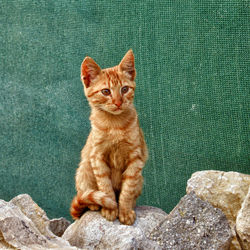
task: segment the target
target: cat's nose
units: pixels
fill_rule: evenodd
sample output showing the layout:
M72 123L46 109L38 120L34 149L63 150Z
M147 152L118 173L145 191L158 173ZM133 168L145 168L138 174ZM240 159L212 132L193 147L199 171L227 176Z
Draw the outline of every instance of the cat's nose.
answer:
M122 99L119 98L119 99L114 100L114 103L119 109L122 104Z

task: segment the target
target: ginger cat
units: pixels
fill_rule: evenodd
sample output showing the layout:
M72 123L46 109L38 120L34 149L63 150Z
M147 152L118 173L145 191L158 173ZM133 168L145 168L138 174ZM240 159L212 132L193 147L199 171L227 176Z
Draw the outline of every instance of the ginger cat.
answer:
M84 91L89 103L91 110L90 120L92 128L85 145L81 153L81 160L75 176L77 194L74 198L71 205L71 214L74 219L80 218L86 209L95 210L101 209L101 215L108 220L112 221L119 217L120 222L124 224L130 225L134 223L136 215L133 209L135 206L137 197L141 194L143 183L142 170L147 159L147 149L142 130L140 129L137 114L133 104L136 71L134 65L134 56L132 50L129 50L121 61L119 65L111 68L101 69L92 58L86 57L81 66L81 77L84 87Z

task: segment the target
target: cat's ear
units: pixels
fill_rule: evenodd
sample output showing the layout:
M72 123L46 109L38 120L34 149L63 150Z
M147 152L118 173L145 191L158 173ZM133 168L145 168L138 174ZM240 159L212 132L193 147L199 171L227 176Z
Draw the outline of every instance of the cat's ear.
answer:
M136 75L134 59L134 55L132 49L130 49L125 55L121 61L118 67L121 72L125 73L126 76L132 81L134 81Z
M84 84L86 87L87 89L90 85L92 80L93 81L101 72L101 69L97 63L90 57L85 57L85 58L82 63L81 68L81 79Z

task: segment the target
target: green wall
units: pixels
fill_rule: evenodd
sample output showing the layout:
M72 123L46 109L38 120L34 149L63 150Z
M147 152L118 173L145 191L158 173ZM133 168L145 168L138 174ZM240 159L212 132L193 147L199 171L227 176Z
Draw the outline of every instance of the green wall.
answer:
M240 172L250 174L249 149L249 27L249 0L147 0L143 1L99 0L72 1L66 0L42 1L26 0L0 0L0 199L8 200L19 193L28 193L48 214L50 218L63 216L69 218L69 208L71 200L75 193L74 186L74 176L80 157L80 153L90 129L88 117L90 112L88 104L84 96L80 76L80 64L86 55L93 57L103 68L117 65L128 49L132 48L135 54L137 73L137 88L135 103L150 152L149 160L144 171L145 181L144 190L138 204L157 206L169 212L185 193L186 182L193 172L210 169Z

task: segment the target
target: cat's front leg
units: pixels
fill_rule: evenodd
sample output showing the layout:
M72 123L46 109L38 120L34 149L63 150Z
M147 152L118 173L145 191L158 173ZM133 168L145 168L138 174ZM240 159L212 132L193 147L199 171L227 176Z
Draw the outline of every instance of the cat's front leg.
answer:
M141 174L144 163L140 158L141 157L135 157L134 159L130 160L127 168L124 172L122 176L122 184L121 191L119 199L119 219L121 223L128 225L132 225L134 222L136 218L136 213L135 215L134 207L136 202L136 198L140 195L142 189L143 183L143 178Z
M95 175L97 185L99 190L103 192L111 198L115 203L116 201L116 197L112 186L111 177L111 172L109 167L105 161L103 155L96 150L91 156L91 163L94 175ZM102 216L106 218L108 220L112 221L116 219L118 215L118 208L113 209L109 209L104 207L102 207L101 212Z

